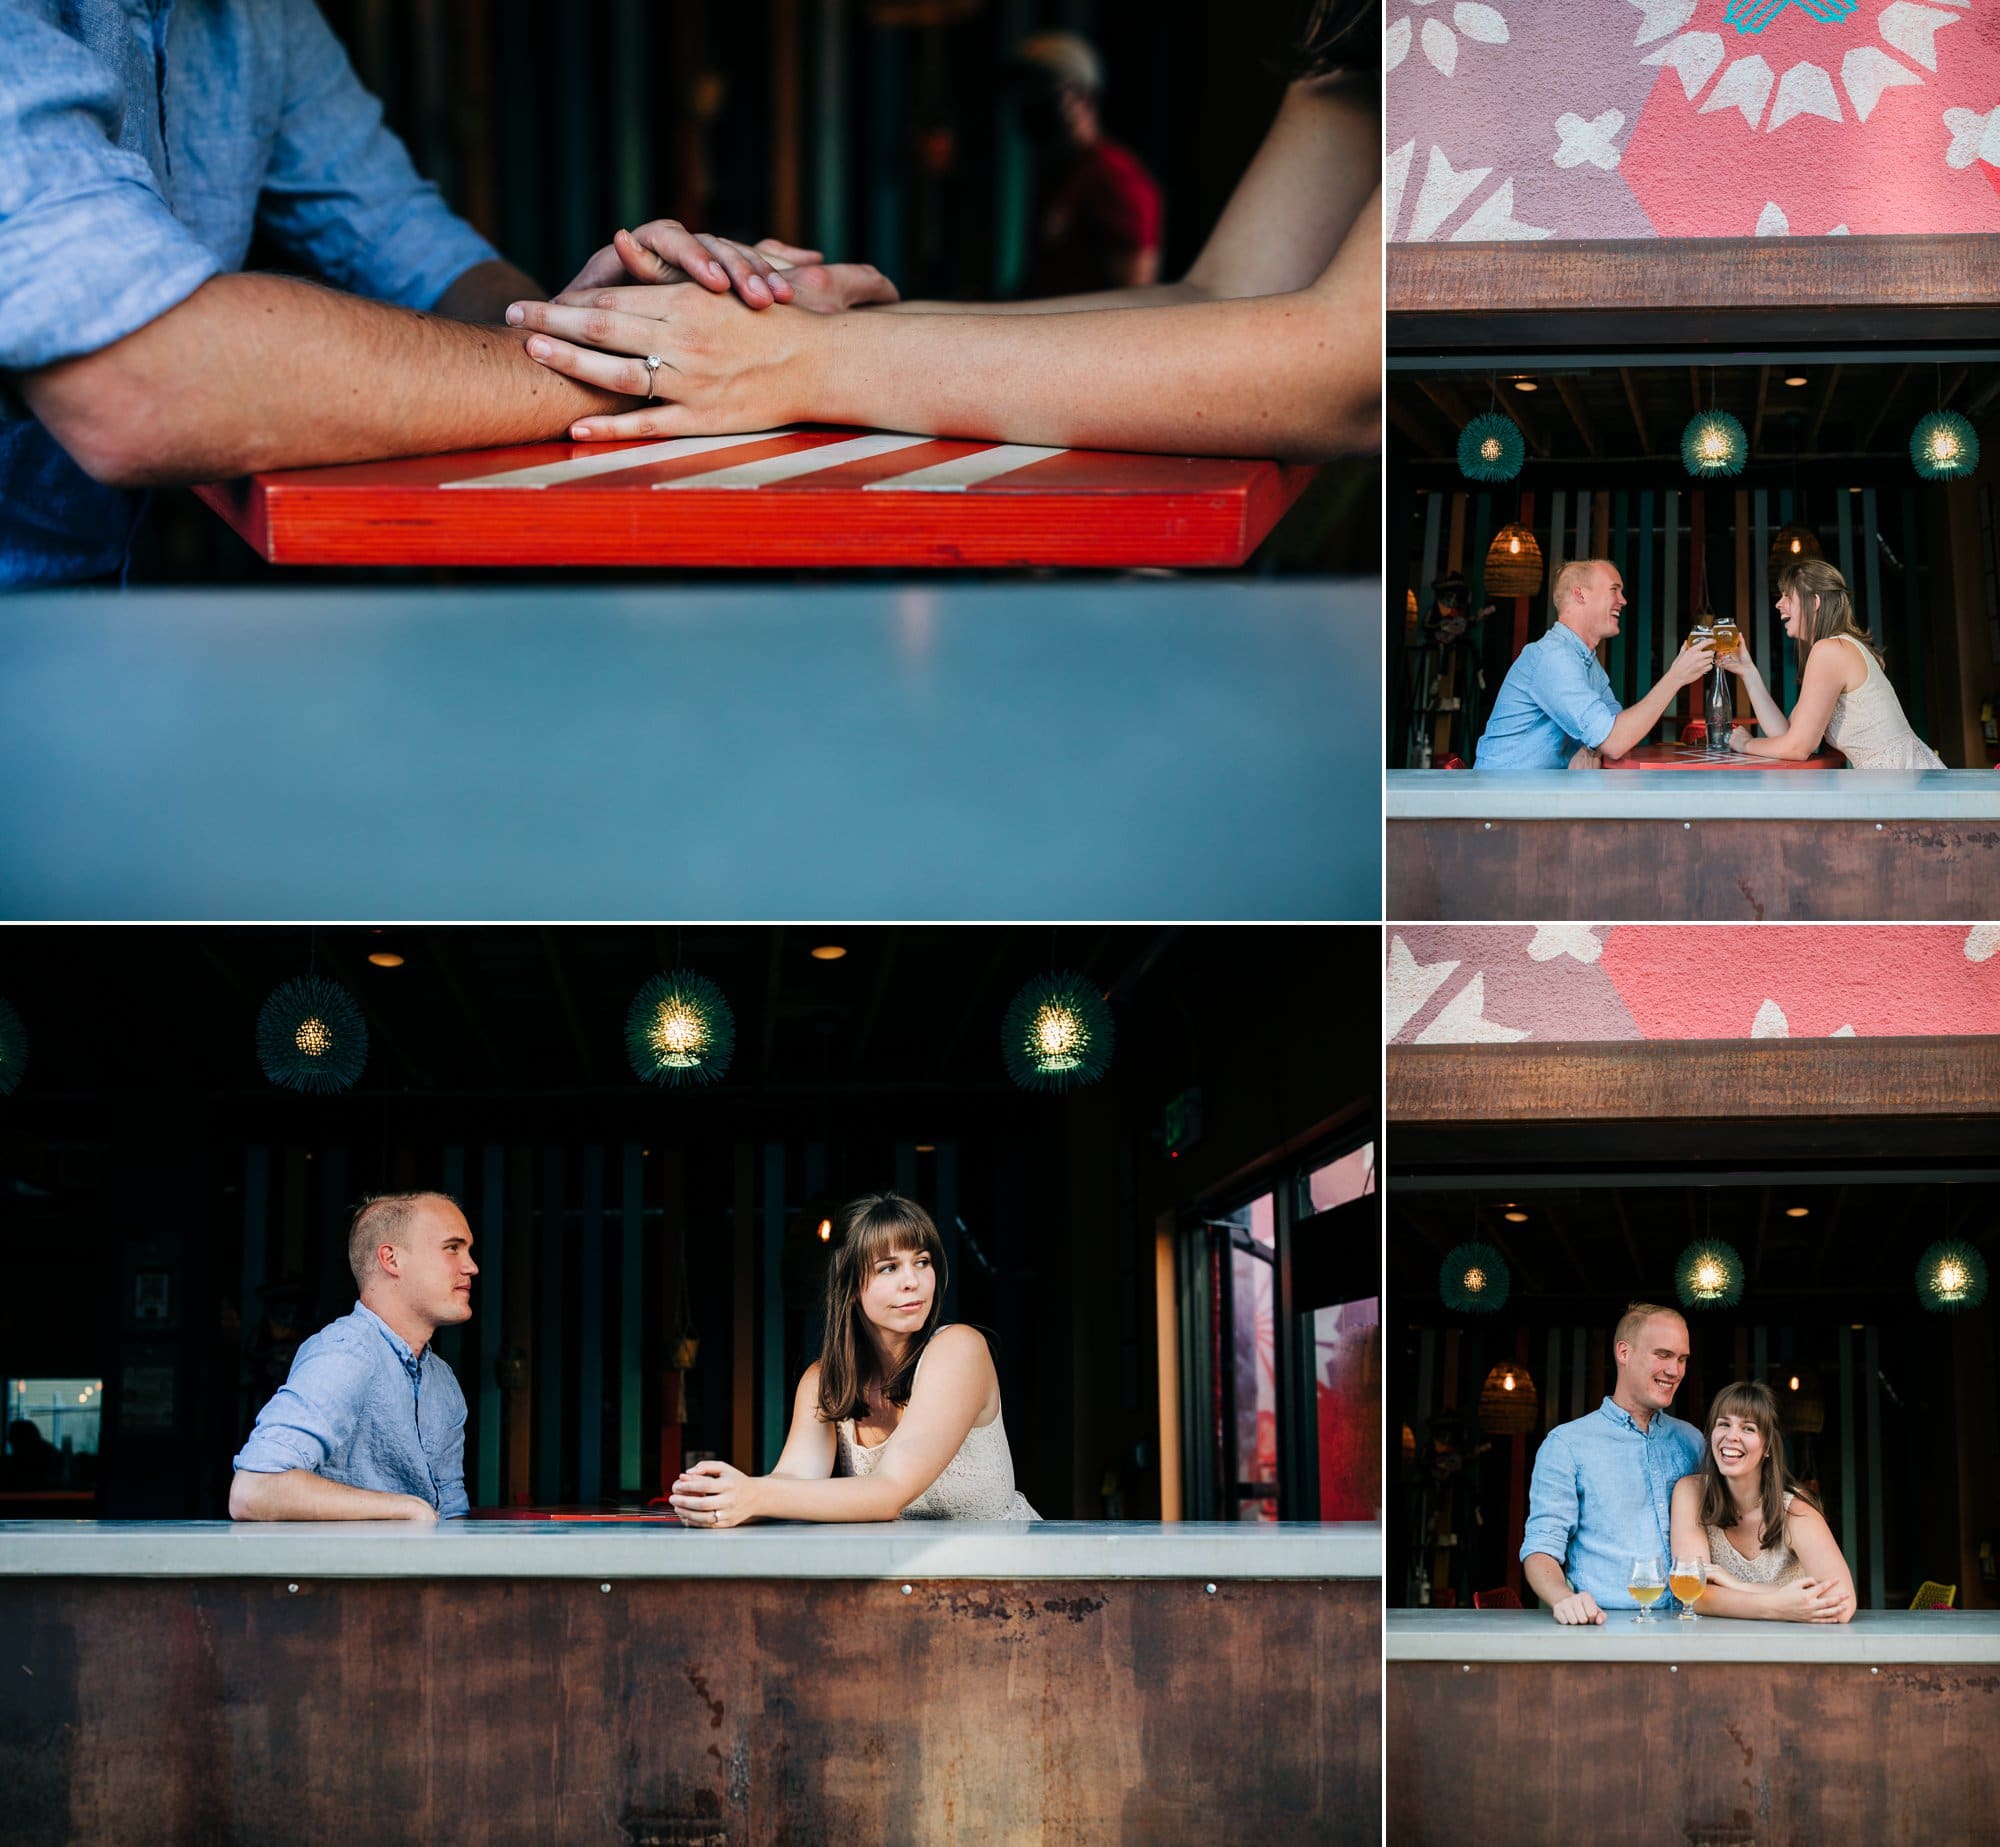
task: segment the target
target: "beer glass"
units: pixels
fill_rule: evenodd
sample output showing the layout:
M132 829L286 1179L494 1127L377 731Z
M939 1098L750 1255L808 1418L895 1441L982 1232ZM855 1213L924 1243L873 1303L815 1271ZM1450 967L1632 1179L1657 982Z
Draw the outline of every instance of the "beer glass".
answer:
M1742 636L1733 618L1723 616L1716 619L1712 632L1712 638L1715 658L1719 661L1738 652L1742 645Z
M1658 1555L1639 1555L1633 1559L1628 1578L1628 1592L1641 1607L1634 1619L1635 1624L1650 1624L1655 1620L1647 1614L1647 1609L1663 1595L1666 1585Z
M1679 1620L1691 1622L1700 1620L1692 1606L1704 1594L1708 1575L1708 1560L1698 1557L1673 1559L1669 1579L1669 1588L1680 1605Z

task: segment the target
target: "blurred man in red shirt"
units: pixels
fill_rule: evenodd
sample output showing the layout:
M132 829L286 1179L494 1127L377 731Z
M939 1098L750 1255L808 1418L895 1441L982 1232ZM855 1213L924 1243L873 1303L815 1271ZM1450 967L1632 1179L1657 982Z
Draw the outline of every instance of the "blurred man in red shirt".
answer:
M1103 88L1102 64L1092 45L1075 34L1053 30L1031 36L1015 52L1025 85L1024 125L1037 146L1042 175L1037 201L1035 239L1024 291L1031 297L1060 296L1154 284L1160 265L1162 208L1158 185L1131 151L1103 137L1098 105Z

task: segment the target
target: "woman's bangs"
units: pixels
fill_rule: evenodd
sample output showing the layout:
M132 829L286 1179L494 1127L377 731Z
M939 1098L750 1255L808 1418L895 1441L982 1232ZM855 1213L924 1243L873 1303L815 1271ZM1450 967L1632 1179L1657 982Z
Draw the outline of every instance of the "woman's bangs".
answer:
M942 1256L941 1242L934 1228L924 1220L906 1215L889 1205L876 1208L856 1221L849 1234L858 1260L865 1268L903 1251L925 1253L935 1260Z

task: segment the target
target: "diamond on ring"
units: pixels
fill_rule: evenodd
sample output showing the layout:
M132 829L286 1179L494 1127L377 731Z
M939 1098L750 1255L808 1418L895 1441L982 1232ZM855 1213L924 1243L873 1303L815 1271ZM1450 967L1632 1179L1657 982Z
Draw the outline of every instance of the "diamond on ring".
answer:
M655 354L648 354L641 359L646 372L646 397L650 399L654 394L655 375L664 362L662 358Z

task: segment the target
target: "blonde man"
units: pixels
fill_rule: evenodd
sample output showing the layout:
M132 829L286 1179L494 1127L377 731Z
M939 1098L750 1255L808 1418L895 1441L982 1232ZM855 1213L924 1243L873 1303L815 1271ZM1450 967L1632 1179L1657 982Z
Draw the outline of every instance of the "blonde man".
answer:
M349 1230L349 1260L361 1297L352 1312L301 1345L285 1384L264 1407L234 1467L228 1510L236 1520L438 1520L469 1511L462 1471L466 1403L455 1376L431 1348L435 1331L471 1317L472 1233L457 1204L441 1193L421 1192L372 1197L359 1208Z
M1475 767L1484 771L1597 767L1602 757L1619 758L1651 735L1680 689L1700 679L1714 662L1710 645L1685 647L1656 684L1632 707L1620 708L1595 649L1618 634L1625 597L1621 573L1608 560L1570 561L1558 572L1552 594L1557 616L1546 633L1520 653L1504 680L1475 753Z
M1607 1610L1637 1608L1628 1590L1630 1564L1637 1555L1657 1554L1664 1565L1672 1555L1671 1508L1675 1483L1699 1468L1705 1447L1699 1429L1668 1414L1690 1360L1687 1326L1677 1309L1644 1302L1629 1305L1614 1332L1615 1388L1593 1413L1550 1429L1536 1454L1529 1510L1520 1553L1528 1583L1559 1624L1602 1624Z

